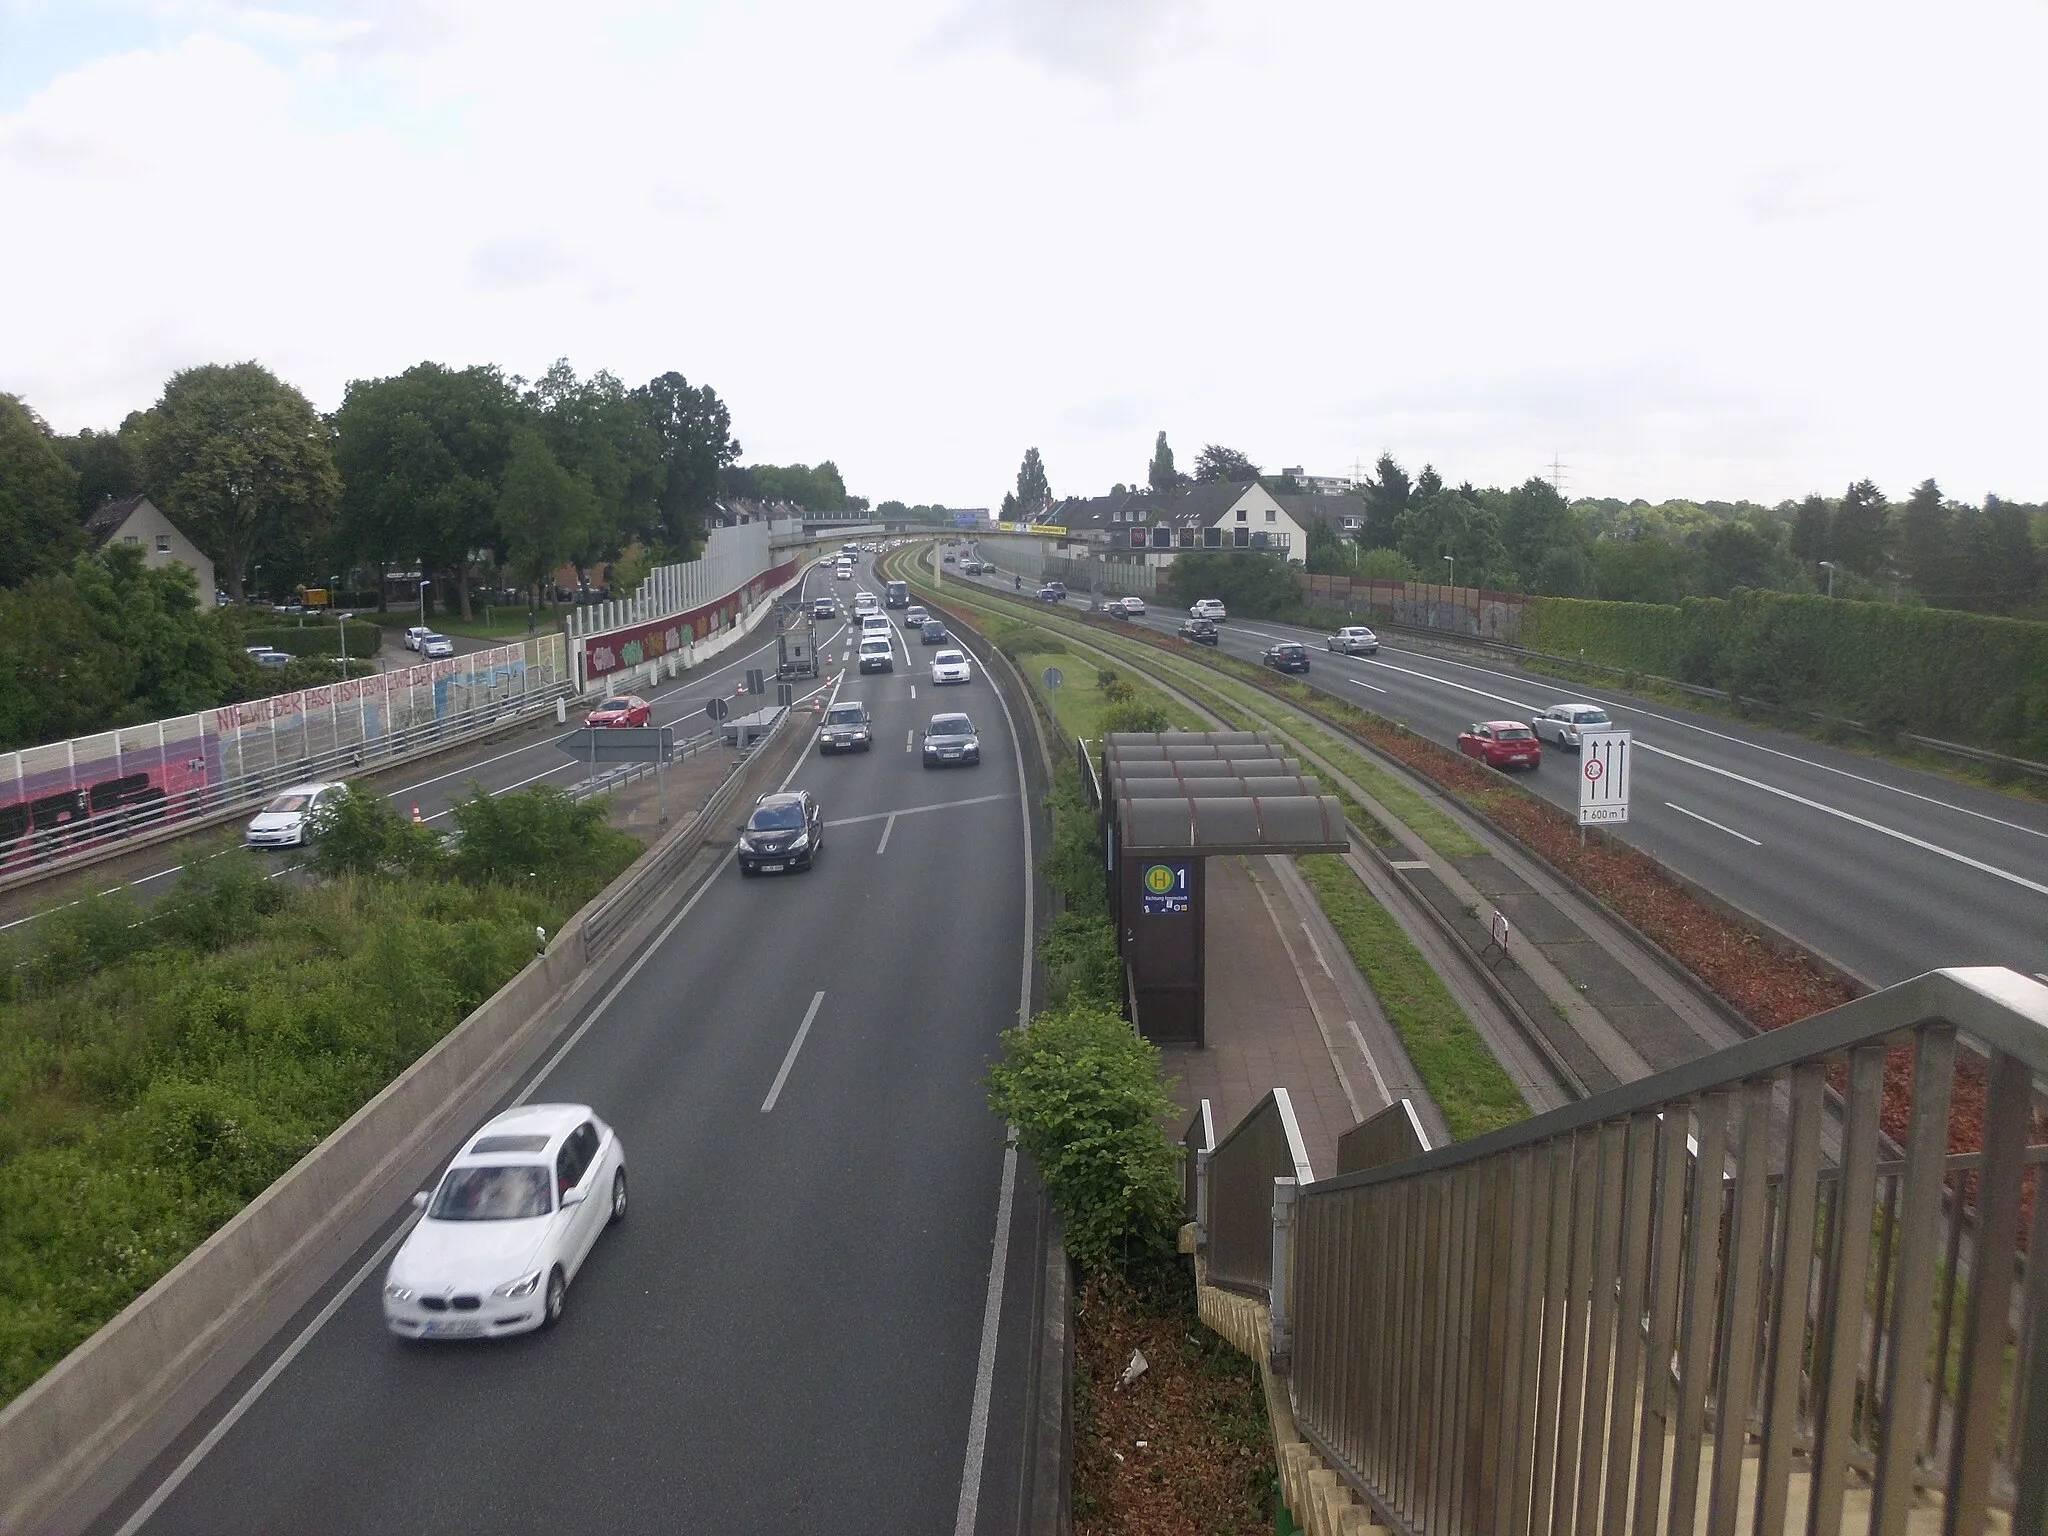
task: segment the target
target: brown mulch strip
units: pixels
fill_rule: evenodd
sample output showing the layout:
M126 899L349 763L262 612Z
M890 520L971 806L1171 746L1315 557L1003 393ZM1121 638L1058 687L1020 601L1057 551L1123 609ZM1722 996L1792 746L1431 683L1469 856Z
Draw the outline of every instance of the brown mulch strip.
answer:
M1075 1312L1074 1532L1082 1536L1245 1536L1273 1529L1276 1478L1271 1437L1257 1366L1199 1321L1190 1277L1173 1269L1137 1288L1113 1276L1090 1276L1077 1292ZM1127 1388L1116 1385L1136 1349L1143 1352L1149 1368Z

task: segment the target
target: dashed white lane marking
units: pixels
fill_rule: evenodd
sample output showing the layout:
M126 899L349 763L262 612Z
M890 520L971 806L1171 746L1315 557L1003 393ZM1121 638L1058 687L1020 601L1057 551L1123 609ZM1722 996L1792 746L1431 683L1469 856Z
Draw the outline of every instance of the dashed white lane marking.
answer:
M829 829L878 820L893 819L900 815L912 815L935 811L1008 800L1015 797L1008 792L935 803L828 820L826 824Z
M1390 690L1364 681L1353 677L1350 681L1355 685L1384 694Z
M1763 846L1759 840L1673 802L1665 801L1667 807L1684 815L1757 847Z
M877 857L885 852L897 818L897 813L888 813L886 817L883 832L876 849Z
M821 1007L825 992L821 990L815 993L769 1091L761 1106L761 1113L765 1114L771 1112L785 1084L800 1050Z

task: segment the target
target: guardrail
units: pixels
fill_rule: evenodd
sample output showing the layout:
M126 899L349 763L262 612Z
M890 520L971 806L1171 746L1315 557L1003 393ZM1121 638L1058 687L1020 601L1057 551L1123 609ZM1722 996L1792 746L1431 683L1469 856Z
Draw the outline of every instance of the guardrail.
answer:
M2027 1262L2048 1243L2048 1126L2036 1114L2036 1080L2048 1075L2048 987L2000 967L1937 971L1669 1071L1464 1144L1303 1187L1287 1211L1251 1177L1217 1176L1236 1131L1209 1160L1210 1275L1227 1234L1231 1278L1271 1298L1275 1368L1291 1370L1296 1425L1340 1477L1395 1531L1682 1533L1864 1532L1902 1536L1915 1507L1938 1501L1944 1536L1978 1536L1996 1510L2019 1536L2048 1530L2048 1265ZM1251 1252L1260 1220L1273 1223L1276 1259L1263 1275ZM1953 1156L1948 1141L1974 1134L1979 1145Z

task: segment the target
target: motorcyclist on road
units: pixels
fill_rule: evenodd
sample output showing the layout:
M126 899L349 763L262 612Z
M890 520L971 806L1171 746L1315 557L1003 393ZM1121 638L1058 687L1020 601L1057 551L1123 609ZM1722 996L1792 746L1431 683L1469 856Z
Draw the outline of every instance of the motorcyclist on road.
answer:
M1014 576L1015 586L1016 590L1021 591L1021 574Z

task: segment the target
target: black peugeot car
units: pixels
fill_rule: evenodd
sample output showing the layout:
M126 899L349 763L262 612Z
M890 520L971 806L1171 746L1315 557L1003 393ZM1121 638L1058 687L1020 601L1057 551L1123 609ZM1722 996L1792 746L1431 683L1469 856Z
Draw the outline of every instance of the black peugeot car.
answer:
M1310 672L1310 658L1304 645L1292 642L1283 642L1268 648L1262 655L1262 664L1281 672L1306 673Z
M811 868L822 845L823 821L819 801L807 790L761 795L742 831L736 851L737 861L744 876Z
M1207 644L1213 646L1219 643L1218 629L1214 621L1204 618L1190 618L1179 625L1177 633L1180 637L1193 643Z

